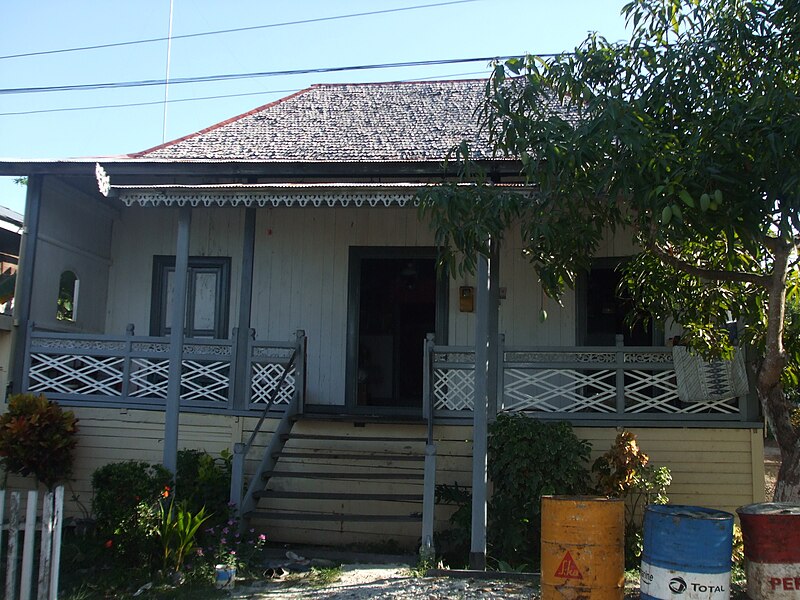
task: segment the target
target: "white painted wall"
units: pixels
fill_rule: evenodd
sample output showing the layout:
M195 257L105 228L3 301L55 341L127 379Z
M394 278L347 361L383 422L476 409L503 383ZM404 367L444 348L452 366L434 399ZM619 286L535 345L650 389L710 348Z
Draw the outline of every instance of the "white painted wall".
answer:
M149 335L153 269L153 257L157 255L175 255L178 213L178 208L123 208L114 224L114 232L111 251L113 257L109 279L108 308L105 320L107 333L120 335L124 334L129 323L134 324L136 335ZM229 329L234 326L238 317L239 285L241 276L242 234L244 223L244 209L234 208L225 209L195 208L192 212L190 239L190 256L222 256L231 258L231 284Z
M106 310L112 234L112 212L106 209L99 203L51 178L45 178L43 188L39 230L34 277L34 286L31 302L31 319L40 327L79 332L102 332L104 328L104 317ZM68 270L75 272L79 279L79 295L75 322L60 321L56 319L59 284L61 273Z

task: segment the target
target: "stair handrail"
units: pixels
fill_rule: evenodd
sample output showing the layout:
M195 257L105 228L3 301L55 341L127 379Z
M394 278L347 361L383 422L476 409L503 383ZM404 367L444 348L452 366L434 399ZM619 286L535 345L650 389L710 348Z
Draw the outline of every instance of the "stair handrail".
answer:
M287 376L293 367L297 353L297 348L294 348L277 383L270 391L267 404L261 414L259 419L248 440L243 446L242 451L245 457L250 450L253 444L255 439L260 432L262 426L278 395L282 389ZM241 444L236 445L241 447Z
M269 413L283 387L289 373L295 365L299 352L305 349L305 331L297 330L297 342L276 385L269 392L266 404L247 442L234 444L234 451L232 465L230 500L231 505L235 506L240 515L252 502L253 483L260 477L264 462L251 482L246 493L243 498L245 460ZM302 392L298 388L305 384L300 377L296 377L295 384L295 392L289 406L285 410L281 422L287 421L288 417L298 412L298 403L302 401Z

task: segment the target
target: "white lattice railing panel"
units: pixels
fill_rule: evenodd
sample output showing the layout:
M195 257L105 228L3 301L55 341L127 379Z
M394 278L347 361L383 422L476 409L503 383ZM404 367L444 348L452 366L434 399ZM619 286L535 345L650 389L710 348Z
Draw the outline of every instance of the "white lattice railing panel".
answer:
M197 401L221 403L227 403L230 384L230 362L212 361L182 360L182 366L183 370L181 380L181 401Z
M474 369L452 368L435 368L433 382L433 390L434 408L460 411L473 409L475 385L474 378Z
M169 361L165 359L143 359L133 359L130 378L129 396L136 398L159 398L163 399L167 397L168 384L169 380Z
M674 370L664 371L652 371L626 370L625 375L625 384L624 388L625 402L625 412L630 413L654 412L673 413L680 412L676 404L678 400L675 374Z
M123 359L119 357L97 356L74 354L54 355L36 353L31 355L28 391L38 393L53 393L116 396L121 394L123 375Z
M253 363L251 377L251 403L264 403L268 402L273 389L278 385L285 369L285 365L278 363ZM295 390L295 370L293 367L287 374L282 387L278 392L274 400L274 404L288 404L291 400Z
M736 418L742 416L738 398L687 403L680 401L672 354L667 348L630 347L619 344L613 347L506 347L501 336L498 348L499 384L502 388L501 410L556 415L573 415L577 419L601 415L622 420L631 420L657 414L677 417L693 414L699 418ZM434 408L456 411L472 411L474 399L474 350L468 347L430 345L426 349L426 364L430 369L428 394Z
M713 413L722 414L736 414L739 410L737 398L687 403L681 402L678 396L676 376L673 370L656 372L633 370L627 370L625 374L626 413L640 413L653 412L685 414Z
M536 411L558 413L594 412L607 413L615 411L616 392L615 371L606 369L601 370L585 371L570 369L531 369L507 368L505 372L504 387L504 409L512 411Z

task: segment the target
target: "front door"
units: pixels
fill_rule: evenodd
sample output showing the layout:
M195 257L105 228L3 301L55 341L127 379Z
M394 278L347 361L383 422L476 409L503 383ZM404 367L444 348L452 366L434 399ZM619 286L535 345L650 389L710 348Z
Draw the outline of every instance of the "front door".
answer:
M352 248L350 260L350 293L348 349L348 406L356 412L418 414L422 406L423 378L423 344L426 334L442 332L444 325L446 286L437 275L435 250L424 248Z

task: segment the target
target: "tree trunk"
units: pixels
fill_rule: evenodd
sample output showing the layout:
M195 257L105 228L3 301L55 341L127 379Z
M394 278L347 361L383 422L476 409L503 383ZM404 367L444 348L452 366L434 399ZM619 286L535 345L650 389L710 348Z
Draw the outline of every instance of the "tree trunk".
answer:
M773 248L774 265L771 280L766 286L767 298L767 317L764 355L758 370L756 385L758 396L781 453L782 465L778 475L775 496L775 500L800 502L800 437L791 422L791 410L785 395L781 379L787 360L783 343L787 274L791 249L790 245L782 244Z
M779 472L775 491L773 501L778 502L791 502L796 503L800 502L800 442L795 444L794 451L787 454L782 453L782 463Z

